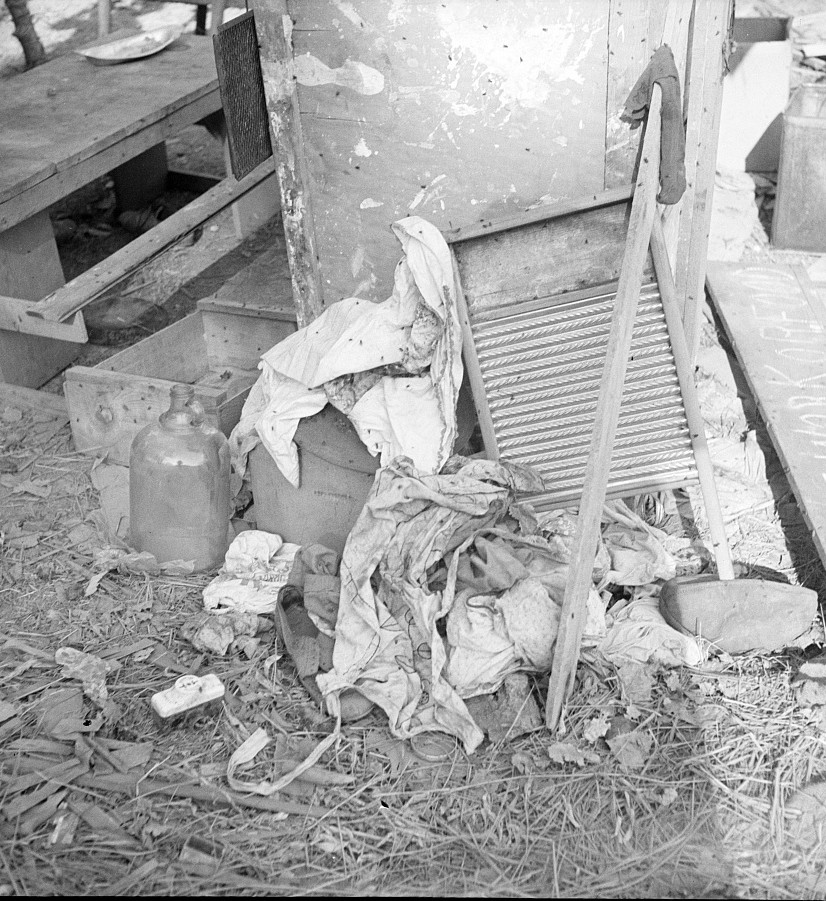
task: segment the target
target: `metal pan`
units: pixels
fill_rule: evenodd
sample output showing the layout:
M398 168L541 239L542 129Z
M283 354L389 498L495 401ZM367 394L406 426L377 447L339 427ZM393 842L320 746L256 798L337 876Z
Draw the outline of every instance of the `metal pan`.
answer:
M93 64L98 66L113 65L140 59L156 54L174 42L181 35L181 29L174 27L164 27L90 47L76 52L85 57Z

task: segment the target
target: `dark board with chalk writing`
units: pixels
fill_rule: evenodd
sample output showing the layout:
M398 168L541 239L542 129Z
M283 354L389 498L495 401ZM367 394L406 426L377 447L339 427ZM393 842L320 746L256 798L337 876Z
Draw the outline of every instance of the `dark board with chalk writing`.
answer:
M721 263L709 262L707 270L707 285L711 298L732 343L773 443L787 473L799 507L808 525L821 560L826 564L826 306L823 288L812 284L803 268L774 264Z

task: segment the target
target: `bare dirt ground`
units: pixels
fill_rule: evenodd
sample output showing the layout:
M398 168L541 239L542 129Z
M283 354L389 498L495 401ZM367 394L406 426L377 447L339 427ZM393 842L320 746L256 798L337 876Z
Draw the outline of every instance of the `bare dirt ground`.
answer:
M245 779L272 780L330 735L334 723L307 694L271 628L225 657L203 653L186 640L186 625L203 610L202 591L214 573L197 576L130 569L117 555L124 552L101 513L101 461L75 452L66 417L7 404L0 411L0 889L6 895L242 895L732 898L826 898L823 849L816 828L801 832L788 803L800 786L826 778L823 704L803 703L792 679L804 661L821 650L822 631L798 646L773 654L715 655L703 667L614 667L595 654L584 654L563 733L495 734L471 757L454 744L438 747L395 740L378 711L346 728L313 772L270 797L231 791L226 766L239 745L260 726L274 741L243 773ZM711 313L703 332L698 382L710 437L724 439L756 433L765 456L755 458L757 477L721 475L720 486L729 514L729 537L740 575L763 575L813 587L826 601L826 577L776 456ZM83 362L94 362L190 310L271 240L266 231L244 245L234 244L222 221L139 277L130 320L114 328L103 303ZM130 238L112 218L111 186L103 179L55 209L55 221L73 221L60 247L68 278ZM217 673L228 688L224 708L168 730L153 722L148 700L182 673ZM196 127L170 144L171 163L222 174L223 155L205 130ZM52 51L64 52L94 36L94 4L88 0L49 27L74 31ZM55 655L62 647L95 655L107 693L96 696ZM682 526L692 536L707 538L700 499L690 492L677 498ZM115 2L114 16L133 17L177 4ZM749 236L748 253L772 255L759 231ZM658 525L669 514L653 505L646 514ZM537 679L531 696L541 702L548 680ZM13 65L0 76L0 88L14 78ZM772 209L763 203L763 226Z

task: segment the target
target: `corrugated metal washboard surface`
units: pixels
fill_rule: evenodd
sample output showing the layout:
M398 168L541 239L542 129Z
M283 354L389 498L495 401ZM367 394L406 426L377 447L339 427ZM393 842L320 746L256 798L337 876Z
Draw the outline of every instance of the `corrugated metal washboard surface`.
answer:
M608 284L514 304L501 303L496 306L468 303L465 328L470 327L496 443L495 456L532 465L543 475L548 492L529 499L538 510L576 503L581 496L617 285L616 280ZM613 453L607 494L609 498L630 496L696 482L696 468L662 304L656 283L647 283L641 291Z

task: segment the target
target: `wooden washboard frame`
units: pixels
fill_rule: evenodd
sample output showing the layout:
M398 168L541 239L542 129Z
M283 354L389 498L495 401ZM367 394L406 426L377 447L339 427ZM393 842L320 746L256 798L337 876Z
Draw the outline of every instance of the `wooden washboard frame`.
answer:
M547 491L528 498L539 511L577 505L581 497L618 280L626 242L632 187L624 187L553 207L539 208L513 219L490 222L445 234L452 253L463 334L463 351L487 457L529 464L543 475ZM695 484L698 479L678 377L653 264L649 253L636 315L606 494L609 499Z

